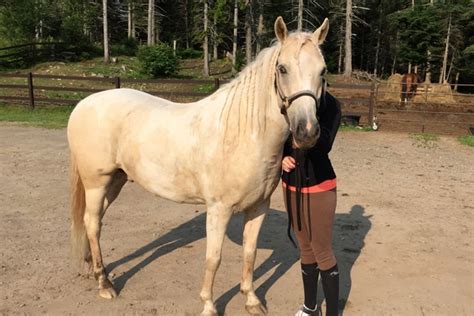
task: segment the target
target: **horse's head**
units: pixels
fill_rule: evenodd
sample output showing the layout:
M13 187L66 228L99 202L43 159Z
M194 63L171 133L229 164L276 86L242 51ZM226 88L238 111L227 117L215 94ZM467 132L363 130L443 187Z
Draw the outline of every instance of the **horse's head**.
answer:
M321 26L313 33L300 32L289 34L282 18L278 17L275 23L275 34L281 46L276 64L276 89L281 101L281 111L288 123L296 146L300 148L309 148L314 146L320 135L320 129L316 113L324 88L325 82L323 77L326 72L326 64L319 48L326 37L329 27L328 19L325 19Z

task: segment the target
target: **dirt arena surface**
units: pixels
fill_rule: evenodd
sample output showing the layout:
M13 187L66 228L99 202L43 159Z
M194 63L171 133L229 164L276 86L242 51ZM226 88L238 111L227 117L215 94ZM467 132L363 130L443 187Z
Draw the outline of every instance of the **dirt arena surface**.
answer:
M153 196L134 184L128 183L105 217L102 236L104 259L120 297L111 301L98 298L96 281L79 276L72 268L69 257L68 156L65 130L49 130L2 123L0 129L0 315L155 315L198 315L202 308L199 295L204 269L205 243L205 215L203 206L179 205ZM455 138L443 137L433 146L422 145L405 133L369 132L340 132L331 156L338 176L338 205L335 224L334 244L341 272L341 303L344 315L474 315L473 275L474 271L473 219L474 205L474 149L459 144ZM280 188L273 195L271 208L261 231L255 274L257 294L267 305L270 315L291 315L302 302L302 288L297 253L286 237L286 220ZM223 260L216 278L214 294L219 312L229 315L246 315L244 297L238 292L241 266L241 215L232 220L224 245Z

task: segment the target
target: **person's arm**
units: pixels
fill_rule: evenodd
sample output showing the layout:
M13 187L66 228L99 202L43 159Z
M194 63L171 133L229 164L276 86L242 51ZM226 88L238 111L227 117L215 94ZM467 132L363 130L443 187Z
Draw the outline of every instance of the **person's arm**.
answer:
M319 122L321 130L320 136L315 146L313 149L319 152L328 154L331 150L341 121L341 107L339 101L329 93L326 93L325 98L326 103L322 112L319 117Z
M293 157L292 158L293 151L292 142L292 138L291 134L290 134L284 145L283 151L282 166L283 171L287 172L291 172L295 167L295 161Z

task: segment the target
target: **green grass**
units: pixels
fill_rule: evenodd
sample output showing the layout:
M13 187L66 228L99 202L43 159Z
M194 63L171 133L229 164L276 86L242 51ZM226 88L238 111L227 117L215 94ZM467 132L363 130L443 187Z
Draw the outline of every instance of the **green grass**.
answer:
M416 134L411 134L410 136L413 141L413 145L424 148L434 148L438 146L437 142L439 141L439 137L437 134L429 133L414 133Z
M56 129L66 127L69 116L74 106L58 106L38 107L33 110L29 107L25 106L17 106L0 104L0 121L9 122L18 122L30 126Z
M339 130L340 131L350 131L365 132L369 132L374 130L368 126L361 126L363 127L358 126L344 125L340 125Z
M474 147L474 136L470 135L471 136L462 136L458 137L458 140L461 144L469 146Z

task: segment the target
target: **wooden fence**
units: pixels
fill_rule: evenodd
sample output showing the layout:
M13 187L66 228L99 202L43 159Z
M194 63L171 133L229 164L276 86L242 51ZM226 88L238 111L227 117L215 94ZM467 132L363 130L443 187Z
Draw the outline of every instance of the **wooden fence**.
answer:
M410 131L429 131L429 126L439 126L430 129L434 131L452 126L459 133L474 125L474 95L470 94L449 93L449 97L457 102L430 102L427 94L428 88L424 89L423 97L419 97L417 102L399 103L399 90L394 91L395 95L392 101L384 99L388 95L383 93L385 83L373 81L362 84L342 83L335 83L330 85L328 90L340 100L342 104L343 116L357 118L360 123L372 126L375 118L384 126L397 125L398 129ZM138 79L115 77L105 78L101 77L63 76L44 74L38 74L28 73L24 74L0 72L0 100L28 103L33 109L37 103L48 104L75 104L88 94L114 88L129 87L141 90L154 95L179 101L185 100L194 100L206 97L219 88L221 83L225 82L218 79L210 80L152 79ZM57 97L51 97L51 90Z

